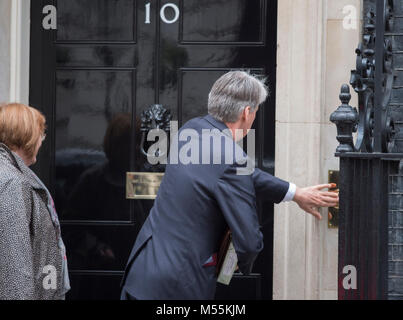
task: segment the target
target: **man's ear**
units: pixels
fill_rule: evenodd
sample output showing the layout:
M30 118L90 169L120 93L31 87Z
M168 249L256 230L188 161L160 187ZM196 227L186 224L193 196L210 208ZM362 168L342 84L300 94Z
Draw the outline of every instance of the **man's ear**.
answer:
M248 117L249 117L252 112L251 113L251 108L250 106L246 106L243 112L243 117L245 121Z

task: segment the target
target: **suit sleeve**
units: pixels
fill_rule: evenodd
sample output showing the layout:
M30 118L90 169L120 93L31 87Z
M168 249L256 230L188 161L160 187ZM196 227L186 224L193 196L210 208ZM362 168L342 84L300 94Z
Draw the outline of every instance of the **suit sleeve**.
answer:
M30 201L24 197L24 193L23 186L11 181L5 184L5 187L0 189L0 287L0 300L31 300L35 299L33 260L33 254L31 240L30 224L32 205Z
M252 177L257 197L265 201L270 201L276 203L282 202L288 191L290 183L275 177L270 174L263 171L257 168L253 171Z
M229 227L232 232L233 243L238 257L238 265L241 272L247 275L252 271L253 264L258 254L263 248L263 236L261 232L256 209L256 201L255 190L251 176L237 175L235 166L230 166L224 173L218 181L215 190L216 199L220 208Z

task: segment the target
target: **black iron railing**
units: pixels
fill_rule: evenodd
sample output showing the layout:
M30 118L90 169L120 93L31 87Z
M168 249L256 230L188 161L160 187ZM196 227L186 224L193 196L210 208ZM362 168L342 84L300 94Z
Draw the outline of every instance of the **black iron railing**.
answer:
M394 78L392 40L386 35L393 30L394 20L393 0L377 0L369 4L364 15L363 38L356 51L357 56L356 69L351 72L350 84L358 95L359 104L358 109L351 107L349 103L351 98L349 85L342 85L340 97L342 103L329 119L337 125L337 139L340 143L336 151L336 156L340 158L340 169L339 188L340 192L339 223L338 299L386 299L388 290L388 245L389 239L388 222L390 176L397 174L403 154L392 153L396 131L389 105L392 93ZM356 278L350 273L351 267L356 270ZM350 276L349 281L345 281Z

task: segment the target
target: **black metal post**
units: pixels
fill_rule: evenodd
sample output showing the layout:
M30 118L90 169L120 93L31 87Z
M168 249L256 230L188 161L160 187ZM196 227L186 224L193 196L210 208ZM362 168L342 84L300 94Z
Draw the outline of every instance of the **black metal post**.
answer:
M356 299L386 299L388 295L388 277L389 209L390 177L398 172L399 163L403 158L403 154L392 153L395 130L393 120L389 112L389 105L393 84L393 64L392 43L384 34L393 28L393 0L374 0L368 6L364 25L363 40L356 51L357 57L357 69L352 71L350 83L359 96L359 113L356 115L355 109L347 104L350 100L348 86L343 84L340 97L342 103L332 115L330 119L337 127L337 139L340 143L336 151L336 156L340 158L339 188L340 192L339 217L339 242L338 289L339 299L349 300ZM357 287L346 286L345 266L354 267L357 273ZM354 143L352 134L357 128L358 134L357 141Z
M385 28L383 27L385 24L384 16L385 0L376 0L376 29L375 52L375 95L374 118L375 121L374 126L374 152L382 153L382 124L383 112L382 108L383 92L383 71L384 49L384 36Z

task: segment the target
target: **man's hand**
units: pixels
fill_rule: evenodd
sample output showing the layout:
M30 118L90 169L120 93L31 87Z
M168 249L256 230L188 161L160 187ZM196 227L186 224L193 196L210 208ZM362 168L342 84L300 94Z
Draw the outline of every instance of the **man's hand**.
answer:
M338 194L334 192L322 191L324 189L329 189L335 186L331 184L322 184L324 185L311 186L313 187L299 188L297 187L295 195L293 199L299 206L302 209L306 212L311 214L317 218L317 219L321 220L322 218L318 210L318 207L334 207L338 206L339 198Z

